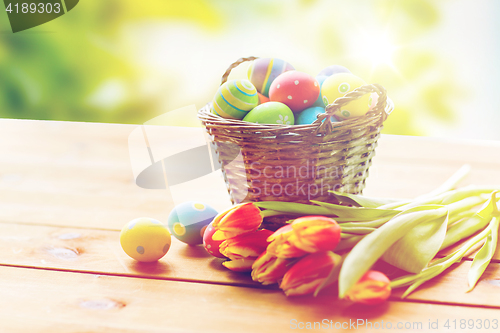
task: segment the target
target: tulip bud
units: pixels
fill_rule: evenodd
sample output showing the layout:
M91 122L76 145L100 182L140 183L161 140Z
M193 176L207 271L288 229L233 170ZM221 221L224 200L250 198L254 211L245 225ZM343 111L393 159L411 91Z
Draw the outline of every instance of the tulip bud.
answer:
M265 285L276 283L280 282L283 278L284 274L290 269L294 261L277 257L265 251L257 258L252 266L252 279Z
M228 239L221 243L219 250L221 253L230 259L236 262L223 262L224 266L230 269L240 271L251 271L253 262L265 251L268 244L267 239L273 232L265 229L264 229L259 231L250 232Z
M341 228L334 219L322 216L307 216L296 219L292 224L293 234L288 240L292 245L304 251L311 253L322 251L333 251L339 242L341 237Z
M381 303L389 297L391 293L390 280L386 275L378 271L370 270L364 274L362 278L347 292L346 299L359 303L373 305Z
M320 287L335 267L341 263L342 259L340 256L330 251L325 251L323 252L319 252L305 256L292 266L285 274L280 286L287 296L291 296L304 295L312 293L319 287Z
M288 240L293 234L293 229L291 225L285 225L279 229L272 235L267 240L271 242L268 247L267 250L268 253L280 258L287 259L294 258L298 258L303 256L308 253L300 249L291 244Z
M212 222L213 227L217 230L212 237L213 240L224 240L230 238L249 232L256 231L260 226L263 220L260 209L252 203L246 203L242 204L239 204L216 216Z

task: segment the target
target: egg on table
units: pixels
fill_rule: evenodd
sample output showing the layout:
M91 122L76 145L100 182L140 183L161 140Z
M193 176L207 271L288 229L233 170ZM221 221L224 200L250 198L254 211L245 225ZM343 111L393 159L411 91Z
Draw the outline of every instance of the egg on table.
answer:
M238 79L229 81L220 86L212 102L211 112L224 118L235 119L243 119L249 111L259 104L259 98L257 94L257 90L251 82L245 79Z
M361 78L349 73L338 73L327 78L323 83L321 90L321 95L325 106L326 106L334 102L337 98L341 97L359 87L366 84ZM342 119L346 119L365 115L368 111L371 103L370 94L365 94L365 95L342 106L340 113L336 113L337 116Z
M249 112L247 116L243 119L244 121L262 124L273 124L294 125L295 120L294 115L291 109L286 105L279 102L272 101L259 105Z
M218 213L215 209L208 205L197 201L188 201L178 205L170 212L167 225L173 236L183 242L191 245L202 244L203 242L203 236L205 229L208 225Z
M167 227L157 220L152 218L142 217L133 220L127 223L122 229L120 235L120 244L127 255L136 260L143 262L153 262L158 260L164 256L169 250L171 243L171 236Z
M280 102L286 104L294 112L299 112L313 105L320 93L320 86L316 79L310 75L306 73L298 71L289 71L282 74L275 79L272 84L269 93L270 100Z
M296 117L295 124L298 125L302 125L311 124L316 120L318 115L321 114L325 113L325 107L323 106L313 106L311 107L306 109L299 113ZM338 122L338 121L334 116L330 116L331 122Z
M276 58L259 58L252 62L248 69L248 78L256 88L258 92L267 97L269 96L269 90L272 83L279 75L287 71L294 70L293 66L283 60Z
M212 225L212 223L210 223L205 230L203 237L203 243L204 247L208 253L215 257L220 258L225 258L227 257L220 253L219 248L223 241L225 240L213 240L212 237L216 230Z

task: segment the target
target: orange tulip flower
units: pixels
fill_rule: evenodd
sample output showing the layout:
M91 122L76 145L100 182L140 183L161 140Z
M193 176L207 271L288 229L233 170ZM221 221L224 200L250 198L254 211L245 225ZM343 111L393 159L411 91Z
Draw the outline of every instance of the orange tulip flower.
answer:
M230 208L226 211L221 213L214 218L212 224L216 231L212 237L213 240L224 240L249 232L256 231L260 226L263 220L260 209L252 203L243 203Z
M325 251L323 252L319 252L305 256L292 266L285 274L280 286L287 296L291 296L304 295L312 293L320 286L321 286L333 269L341 263L342 259L340 256L330 251Z
M341 228L334 219L322 216L307 216L296 219L292 224L293 234L287 241L294 246L304 251L311 253L322 251L333 251L339 242L341 237Z
M391 293L390 280L386 275L378 271L370 270L364 274L362 278L347 292L346 299L359 303L373 305L381 303L388 299Z
M219 251L234 262L224 262L223 265L230 269L238 271L251 271L253 262L265 251L268 244L267 238L272 234L272 231L271 231L265 229L252 232L248 232L235 237L229 238L220 244Z
M278 283L282 280L284 275L291 267L294 262L294 260L279 258L271 254L266 251L264 251L256 260L252 266L252 279L265 285L271 284Z

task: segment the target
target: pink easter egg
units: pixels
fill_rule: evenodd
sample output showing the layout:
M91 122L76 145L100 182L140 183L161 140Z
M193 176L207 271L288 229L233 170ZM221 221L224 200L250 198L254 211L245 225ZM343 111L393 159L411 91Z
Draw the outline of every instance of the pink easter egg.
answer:
M313 105L318 98L320 91L320 85L314 77L306 73L298 71L287 71L276 78L271 85L269 92L270 100L280 102L285 104L294 112L299 112Z

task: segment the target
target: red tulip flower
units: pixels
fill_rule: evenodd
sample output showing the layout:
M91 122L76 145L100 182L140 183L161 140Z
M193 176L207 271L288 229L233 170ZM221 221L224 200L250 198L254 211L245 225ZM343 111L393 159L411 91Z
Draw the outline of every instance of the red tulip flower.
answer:
M292 224L293 234L288 240L292 245L304 251L311 253L322 251L333 251L339 242L341 237L341 228L334 219L322 216L307 216L296 219Z
M239 204L216 216L212 222L213 227L217 230L212 237L213 240L224 240L249 232L256 231L260 226L263 220L260 209L252 203L245 203L243 204Z
M359 303L373 305L381 303L388 299L391 293L390 280L386 275L378 271L370 270L364 274L362 278L347 292L346 299Z
M287 296L293 296L310 294L323 284L334 268L340 264L342 260L340 256L330 251L325 251L323 252L319 252L305 256L292 266L285 274L280 286Z
M279 258L265 251L257 258L252 266L252 279L265 285L271 284L278 283L283 279L284 275L292 266L294 260Z
M232 270L239 271L251 271L253 262L266 250L268 243L267 238L273 233L271 231L263 229L251 232L248 232L235 237L230 238L221 243L219 250L220 252L231 260L223 263L224 266Z

